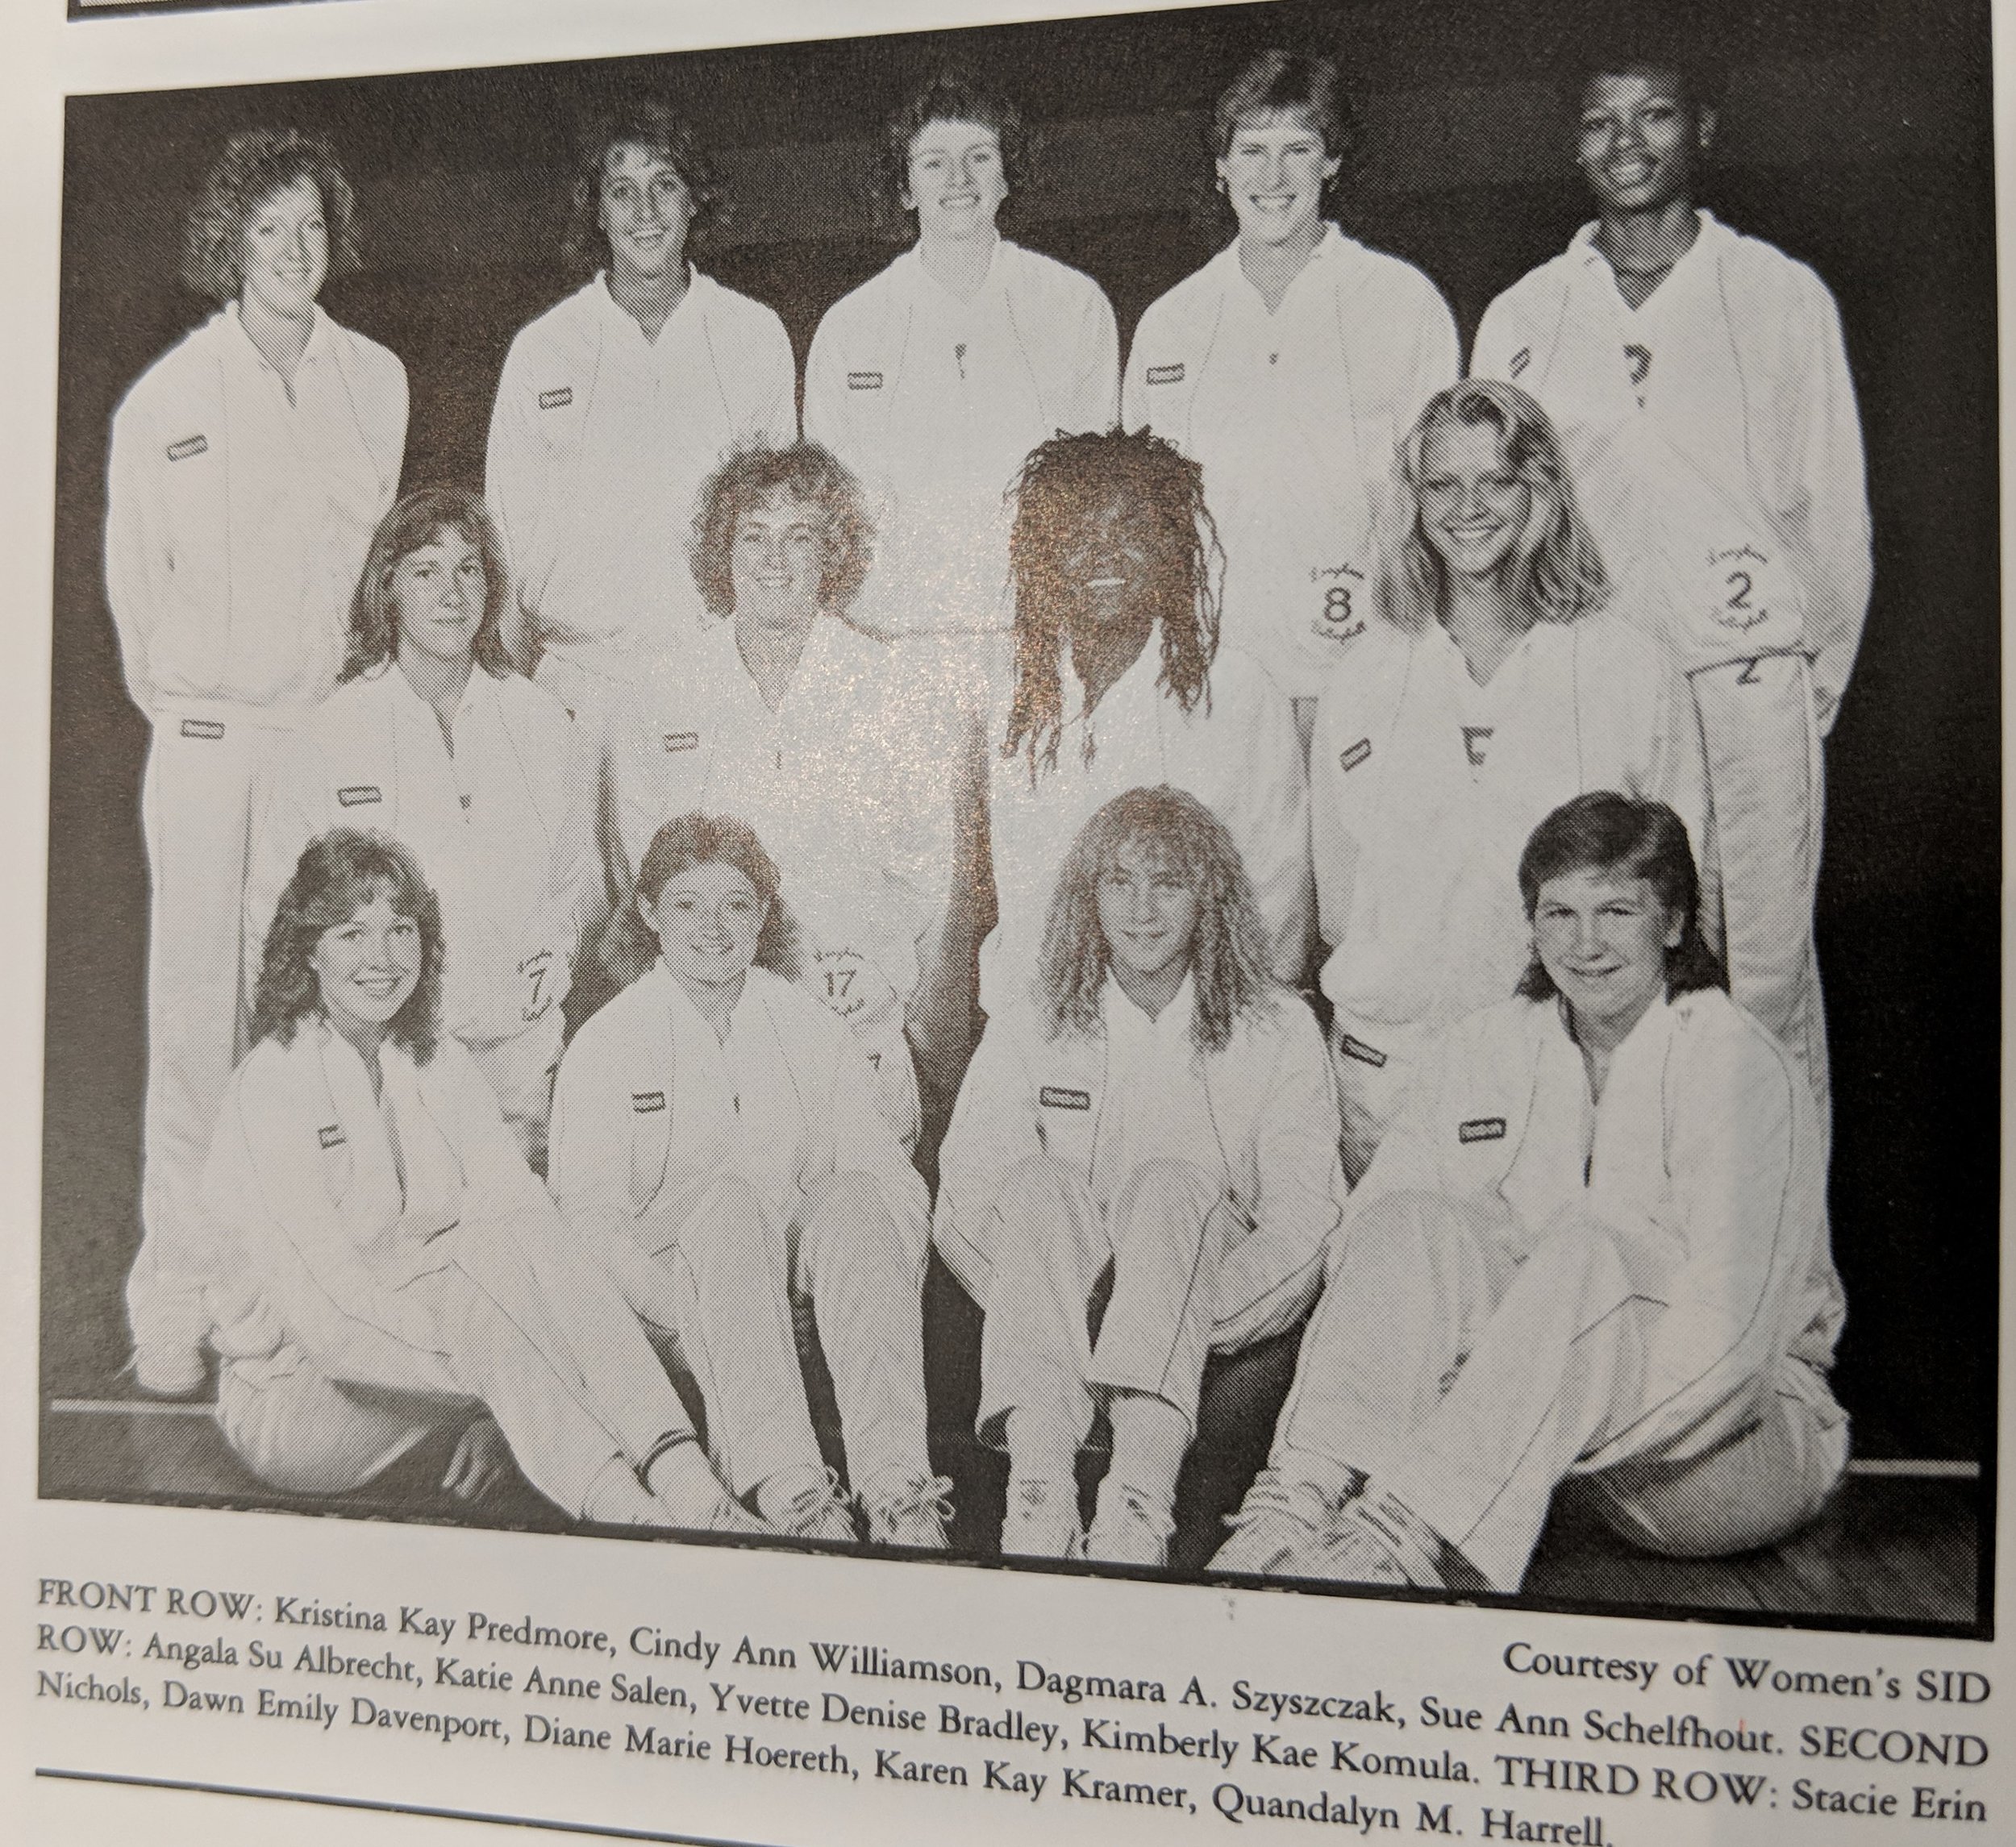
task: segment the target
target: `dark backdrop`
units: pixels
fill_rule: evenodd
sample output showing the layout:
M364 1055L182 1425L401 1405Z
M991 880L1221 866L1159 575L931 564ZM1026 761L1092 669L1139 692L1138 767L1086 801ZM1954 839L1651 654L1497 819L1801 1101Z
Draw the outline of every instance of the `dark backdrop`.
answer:
M61 1395L112 1391L126 1350L119 1287L136 1242L147 880L136 813L146 727L123 697L99 563L108 418L131 381L205 310L174 282L185 206L224 135L252 124L297 123L334 138L358 188L366 269L327 293L331 311L401 355L413 385L406 485L454 478L480 487L489 404L510 335L577 282L557 263L571 119L599 91L651 78L669 89L722 160L735 208L702 263L781 313L802 360L820 313L899 247L867 186L875 123L912 81L951 59L1010 89L1043 133L1038 172L1003 215L1010 234L1093 274L1112 295L1125 341L1145 306L1222 244L1203 135L1212 98L1248 55L1270 43L1327 49L1343 60L1364 123L1364 167L1344 214L1348 230L1422 266L1447 293L1467 340L1493 294L1563 245L1587 212L1554 77L1618 0L1381 0L1356 5L1298 4L448 74L71 99L65 144L56 570L42 1349L44 1389ZM1835 1242L1851 1308L1838 1378L1864 1453L1988 1458L1992 1454L1998 1161L1999 747L1995 340L1988 7L1975 0L1775 0L1688 7L1685 29L1731 73L1706 202L1730 222L1814 264L1840 300L1868 436L1878 567L1866 643L1829 752L1831 809L1818 923L1835 1057Z

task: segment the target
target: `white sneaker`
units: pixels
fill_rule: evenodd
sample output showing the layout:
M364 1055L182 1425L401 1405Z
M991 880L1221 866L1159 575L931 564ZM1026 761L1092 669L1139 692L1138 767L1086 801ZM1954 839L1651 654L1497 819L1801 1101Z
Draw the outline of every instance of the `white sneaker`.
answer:
M1443 1542L1411 1508L1389 1492L1360 1499L1349 1508L1303 1574L1339 1582L1372 1583L1436 1589L1447 1587L1440 1562Z
M870 1543L943 1551L948 1545L947 1525L954 1513L949 1498L953 1485L950 1479L920 1471L879 1477L863 1490L858 1499Z
M1010 1484L1009 1504L1002 1533L1000 1550L1004 1556L1068 1559L1083 1557L1084 1547L1075 1482L1028 1479Z
M841 1489L837 1473L829 1467L778 1510L777 1529L790 1537L852 1545L859 1539L850 1505Z
M1092 1525L1085 1543L1085 1555L1090 1559L1106 1563L1165 1568L1174 1523L1168 1508L1154 1503L1132 1488L1102 1486Z
M1209 1570L1271 1576L1317 1575L1308 1566L1336 1531L1339 1507L1311 1483L1286 1479L1273 1468L1266 1468L1256 1479L1239 1510L1228 1518L1234 1533L1209 1563Z

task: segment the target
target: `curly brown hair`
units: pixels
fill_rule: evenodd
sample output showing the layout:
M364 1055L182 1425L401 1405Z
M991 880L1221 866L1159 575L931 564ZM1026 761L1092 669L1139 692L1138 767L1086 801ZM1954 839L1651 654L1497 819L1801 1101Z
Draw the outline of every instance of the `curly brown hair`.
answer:
M1223 1050L1238 1020L1272 1007L1277 988L1267 971L1264 932L1243 863L1227 828L1206 806L1188 792L1166 784L1131 789L1106 802L1085 825L1060 867L1047 918L1035 986L1050 1034L1090 1034L1100 1030L1102 994L1111 953L1098 914L1098 892L1124 847L1136 845L1181 876L1198 897L1196 923L1189 954L1193 1005L1190 1036L1199 1051Z
M914 210L904 202L909 185L909 162L912 143L933 122L970 123L994 132L1001 147L1002 177L1011 198L1027 181L1029 162L1029 140L1019 109L1007 98L966 73L947 69L915 88L885 119L877 161L882 204L904 219Z
M849 470L821 445L802 442L784 447L751 446L731 453L702 487L688 549L691 571L708 611L719 617L731 614L735 606L731 552L744 514L782 494L823 512L821 606L842 616L862 587L873 559L874 535L859 481Z
M608 242L600 223L602 192L608 156L616 148L633 145L650 150L671 164L686 189L692 206L686 239L687 252L706 248L707 232L726 219L724 194L719 178L684 116L661 98L644 97L615 102L585 119L577 129L568 227L563 245L563 260L583 277L606 267L611 259Z
M422 1066L431 1061L439 1042L441 984L444 946L438 901L409 848L381 833L335 828L314 838L304 849L280 898L265 942L252 1010L252 1038L290 1045L303 1021L320 1015L323 1003L311 955L324 931L348 921L381 895L396 913L415 922L421 934L422 966L416 988L387 1028L387 1035Z
M261 128L233 135L208 174L187 222L181 275L186 287L222 305L238 298L244 287L243 235L248 219L273 196L305 178L317 187L329 239L327 281L339 281L361 268L355 233L355 195L331 144L323 138L293 129Z
M510 589L502 540L482 497L463 488L436 486L405 495L389 510L377 528L351 605L349 634L339 683L348 681L394 658L398 643L397 616L391 594L392 575L402 560L453 531L477 550L485 574L485 610L471 647L474 661L496 679L516 670L501 638L500 624Z
M1010 492L1016 508L1009 543L1014 595L1015 686L1002 757L1026 754L1033 784L1040 768L1055 769L1062 730L1062 663L1075 593L1065 578L1065 565L1085 524L1118 497L1144 508L1160 543L1152 566L1151 595L1160 634L1160 686L1187 713L1208 698L1209 671L1218 647L1223 552L1204 497L1202 466L1150 431L1057 435L1031 451Z

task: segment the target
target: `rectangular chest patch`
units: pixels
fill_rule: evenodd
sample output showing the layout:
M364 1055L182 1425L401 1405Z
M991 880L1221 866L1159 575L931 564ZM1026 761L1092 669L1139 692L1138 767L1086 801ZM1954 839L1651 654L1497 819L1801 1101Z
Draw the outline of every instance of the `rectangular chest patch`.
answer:
M1507 1125L1505 1118L1492 1117L1468 1120L1460 1123L1458 1131L1460 1143L1465 1144L1503 1139L1506 1134Z
M847 374L848 389L852 391L870 391L882 389L884 384L884 374L879 371L852 371Z
M1360 740L1341 752L1339 759L1341 771L1347 773L1367 761L1373 751L1368 737Z
M319 1141L322 1149L327 1150L345 1145L347 1138L339 1125L333 1124L320 1127L318 1131Z
M1043 1107L1076 1111L1089 1111L1090 1107L1089 1093L1080 1090L1044 1085L1039 1091L1039 1101Z
M633 1112L639 1113L650 1113L664 1111L666 1106L665 1094L660 1090L631 1093Z
M1146 383L1152 386L1184 382L1185 374L1185 364L1179 362L1175 364L1148 367L1146 374Z
M220 722L192 719L184 719L180 725L180 734L184 738L204 740L222 739L225 735L226 726Z
M344 808L381 803L382 799L381 788L373 785L352 785L338 788L337 797L339 805Z
M664 734L662 740L664 751L670 754L692 751L698 748L699 735L696 731Z
M1386 1054L1347 1032L1339 1035L1339 1048L1346 1055L1377 1068L1383 1067L1388 1061Z
M572 404L573 396L571 387L562 387L540 392L538 401L539 407L542 410L565 407Z
M206 437L200 433L179 440L168 446L165 452L169 461L176 462L193 458L206 453L208 447Z

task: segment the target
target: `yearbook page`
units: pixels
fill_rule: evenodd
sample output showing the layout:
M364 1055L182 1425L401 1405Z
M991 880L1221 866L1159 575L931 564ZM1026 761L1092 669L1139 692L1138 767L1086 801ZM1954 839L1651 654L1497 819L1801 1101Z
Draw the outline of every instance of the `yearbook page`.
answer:
M506 1829L735 1845L1371 1837L1639 1847L2003 1839L2016 1818L2011 1671L1998 1616L2003 922L1995 19L1982 0L1618 6L1581 0L1139 4L473 0L14 0L4 96L14 666L2 688L12 1026L5 1044L5 1767L11 1839L470 1841Z

